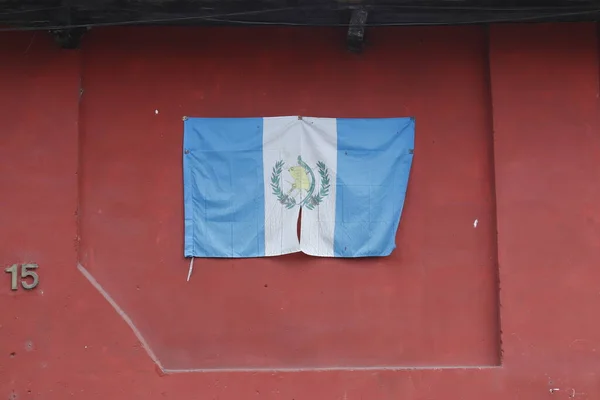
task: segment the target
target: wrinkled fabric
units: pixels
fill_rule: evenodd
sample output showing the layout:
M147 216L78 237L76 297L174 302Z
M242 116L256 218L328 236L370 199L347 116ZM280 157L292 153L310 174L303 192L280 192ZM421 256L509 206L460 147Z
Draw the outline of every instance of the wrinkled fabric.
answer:
M302 251L310 255L326 257L361 257L389 255L395 247L395 237L403 209L413 156L415 123L413 118L358 119L314 118L293 116L264 118L188 118L184 124L184 171L185 257L230 257L235 258L273 256ZM300 241L297 236L297 225L300 208L302 212Z

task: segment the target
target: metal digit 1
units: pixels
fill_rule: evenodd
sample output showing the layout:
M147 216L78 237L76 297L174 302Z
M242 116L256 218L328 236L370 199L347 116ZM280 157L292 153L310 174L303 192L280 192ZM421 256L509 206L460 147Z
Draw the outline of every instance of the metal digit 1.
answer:
M30 290L36 287L39 283L39 276L35 271L31 271L38 268L38 264L23 264L21 271L21 277L22 279L21 284L24 289ZM26 279L29 277L33 278L31 283L27 283Z
M18 270L18 266L17 264L13 264L12 266L5 269L5 272L11 274L11 290L16 291L18 288L17 284L18 284L17 278L18 278L17 272Z

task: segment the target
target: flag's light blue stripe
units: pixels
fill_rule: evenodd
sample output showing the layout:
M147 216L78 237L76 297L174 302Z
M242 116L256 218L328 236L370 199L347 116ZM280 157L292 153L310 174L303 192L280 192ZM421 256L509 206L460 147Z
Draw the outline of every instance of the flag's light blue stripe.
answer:
M188 118L184 125L184 201L185 223L185 257L253 257L264 256L265 251L264 218L263 139L263 118Z
M388 119L337 119L337 174L336 217L334 239L334 256L342 257L387 256L395 249L395 238L403 207L413 157L412 152L414 145L414 118L392 118Z

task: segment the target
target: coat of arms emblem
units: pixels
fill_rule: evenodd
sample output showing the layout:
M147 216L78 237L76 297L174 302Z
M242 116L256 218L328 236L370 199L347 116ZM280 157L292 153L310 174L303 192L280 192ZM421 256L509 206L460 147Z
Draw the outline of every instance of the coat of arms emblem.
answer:
M320 179L319 191L317 188L316 176L311 167L298 156L296 165L285 168L285 162L282 160L277 161L273 167L270 184L272 189L272 193L276 196L278 201L287 208L290 209L296 206L304 207L309 210L312 210L322 202L325 197L329 194L330 184L329 172L327 166L322 161L318 161L316 165ZM282 178L283 172L287 173Z

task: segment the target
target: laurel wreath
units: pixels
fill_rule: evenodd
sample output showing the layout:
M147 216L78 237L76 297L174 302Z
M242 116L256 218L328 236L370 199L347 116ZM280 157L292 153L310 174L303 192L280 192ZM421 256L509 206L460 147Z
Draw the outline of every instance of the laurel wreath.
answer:
M281 160L276 162L273 168L270 185L271 185L273 192L272 192L277 198L279 202L289 209L293 208L296 204L296 200L283 192L282 187L281 189L280 179L284 164L284 160Z
M311 195L308 199L305 200L304 205L307 209L312 210L314 209L314 207L321 203L325 197L329 194L330 182L328 170L326 166L322 161L317 162L318 172L321 178L320 184L321 183L319 192L315 195Z
M322 202L325 197L329 194L330 184L329 172L326 166L323 162L319 161L317 164L318 172L321 178L320 183L321 183L319 192L314 195L311 194L299 204L305 207L309 210L313 210L316 206ZM271 183L272 192L276 197L278 201L288 209L290 209L297 205L296 200L292 197L284 193L281 186L281 176L285 162L282 160L276 162L272 170Z

